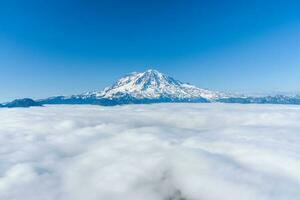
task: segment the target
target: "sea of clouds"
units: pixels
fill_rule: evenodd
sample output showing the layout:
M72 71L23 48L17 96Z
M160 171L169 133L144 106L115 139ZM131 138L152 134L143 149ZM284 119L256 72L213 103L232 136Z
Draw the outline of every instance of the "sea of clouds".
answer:
M51 106L30 108L0 109L0 200L7 200L296 200L300 199L300 106L264 105L195 104L158 104L154 105L135 105L110 107L92 106Z

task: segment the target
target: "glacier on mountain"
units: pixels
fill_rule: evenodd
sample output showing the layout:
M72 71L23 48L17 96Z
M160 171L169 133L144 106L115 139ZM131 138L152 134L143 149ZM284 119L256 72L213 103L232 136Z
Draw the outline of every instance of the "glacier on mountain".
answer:
M105 88L104 90L84 93L84 94L68 96L62 96L54 97L42 100L40 102L48 104L94 104L109 105L130 104L151 103L174 102L210 102L227 96L224 93L203 89L197 87L188 83L184 83L171 77L161 73L159 71L151 69L141 73L135 72L129 74L121 78L110 87Z
M251 96L232 94L199 88L193 85L179 81L156 70L151 69L144 72L134 72L122 77L111 86L104 89L77 95L65 96L58 96L37 100L37 103L42 104L88 104L110 106L114 105L131 104L165 103L170 102L209 103L213 102L228 103L253 104L253 103L260 104L300 104L300 95L290 95L292 96L285 95Z
M119 79L116 83L100 92L91 93L91 95L95 95L96 97L101 98L113 99L120 96L127 94L134 98L139 99L156 99L160 98L165 97L176 99L194 99L198 98L215 99L220 97L221 93L203 89L197 88L196 86L181 82L161 73L156 70L147 70L146 72L138 73L134 72Z

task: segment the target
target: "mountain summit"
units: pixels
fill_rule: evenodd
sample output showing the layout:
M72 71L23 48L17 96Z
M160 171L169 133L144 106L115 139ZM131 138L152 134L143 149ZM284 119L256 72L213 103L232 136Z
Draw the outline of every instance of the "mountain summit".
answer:
M179 81L156 70L151 69L144 72L135 72L127 75L121 78L110 87L108 87L103 90L76 95L66 96L58 96L36 101L39 105L46 104L89 104L109 106L111 105L134 104L160 103L167 102L184 102L207 103L211 102L232 103L236 103L247 104L251 103L264 104L300 104L300 96L284 96L282 95L254 97L241 95L233 95L199 88L193 85Z
M89 104L112 105L139 103L150 103L173 102L211 102L224 96L222 93L199 88L193 85L179 81L156 70L150 69L144 72L133 72L121 78L111 86L99 91L89 92L80 95L64 96L53 97L38 101L44 104Z
M98 98L105 98L110 99L119 98L123 96L129 96L136 99L159 99L163 98L183 100L185 99L194 100L199 99L197 98L214 99L220 97L220 93L198 88L197 87L174 79L156 70L151 69L144 72L140 73L135 72L125 76L118 80L116 83L100 92L92 93Z

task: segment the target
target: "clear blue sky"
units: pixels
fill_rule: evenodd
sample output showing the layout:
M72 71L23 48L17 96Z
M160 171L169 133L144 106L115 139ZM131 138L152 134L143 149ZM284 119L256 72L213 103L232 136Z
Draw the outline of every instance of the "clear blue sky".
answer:
M23 97L30 97L37 98L63 94L75 94L87 91L99 89L109 85L119 77L131 71L142 71L148 68L154 68L183 81L189 82L200 87L226 91L249 92L284 91L291 91L300 90L300 1L278 0L225 0L199 0L195 1L181 0L144 0L74 0L70 1L50 0L10 0L0 2L0 101Z

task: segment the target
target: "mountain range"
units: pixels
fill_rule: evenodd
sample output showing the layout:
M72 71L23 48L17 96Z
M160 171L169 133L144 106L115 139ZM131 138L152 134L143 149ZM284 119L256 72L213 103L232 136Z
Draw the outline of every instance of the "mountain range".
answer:
M81 94L68 96L58 96L32 101L28 99L21 99L8 103L2 105L2 107L22 107L39 106L45 104L89 104L109 106L127 104L143 104L154 103L177 102L204 103L216 102L229 103L236 103L247 104L251 103L264 104L300 104L300 95L287 96L285 95L263 96L251 96L231 94L199 88L193 85L179 81L156 70L151 69L140 73L135 72L128 74L121 78L110 87L97 91L89 92Z
M28 98L23 98L25 99L18 99L14 100L11 102L9 102L4 104L0 104L0 108L3 107L9 108L22 107L29 107L38 106L42 106L42 104L32 99Z

